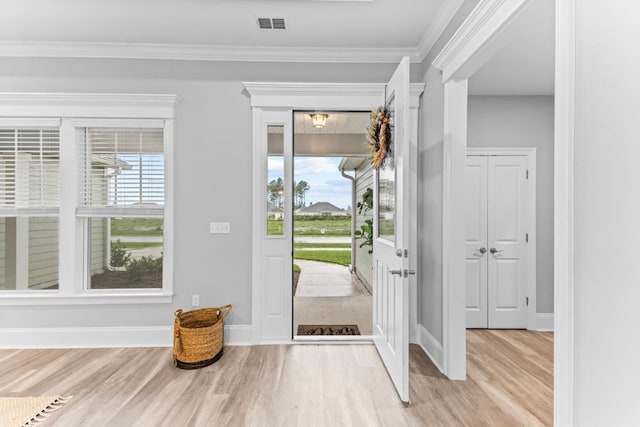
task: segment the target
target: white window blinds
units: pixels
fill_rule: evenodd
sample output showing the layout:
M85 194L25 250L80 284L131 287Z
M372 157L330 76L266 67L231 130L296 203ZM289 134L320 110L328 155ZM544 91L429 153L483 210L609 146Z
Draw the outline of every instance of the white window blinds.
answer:
M162 217L164 209L164 191L165 185L163 141L164 137L163 129L95 128L77 128L80 149L81 175L78 216L151 216Z
M32 216L57 215L59 204L59 162L60 144L59 129L55 128L48 129L28 128L0 128L0 216L13 216L28 215Z

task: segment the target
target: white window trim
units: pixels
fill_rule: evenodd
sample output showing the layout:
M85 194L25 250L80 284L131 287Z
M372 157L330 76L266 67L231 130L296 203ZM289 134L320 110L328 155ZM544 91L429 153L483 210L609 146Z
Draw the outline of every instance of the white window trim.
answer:
M173 298L174 207L173 186L174 171L173 164L174 124L175 107L179 101L179 96L166 94L120 94L0 93L0 123L33 127L53 123L60 126L60 185L68 190L61 193L59 216L60 220L59 230L60 236L71 236L75 238L59 238L59 290L0 291L0 306L33 305L74 305L171 303ZM75 130L78 126L106 127L115 125L122 127L144 127L155 126L164 128L165 179L163 288L158 290L143 289L127 290L84 290L84 256L85 248L83 232L76 214L77 202L77 157Z

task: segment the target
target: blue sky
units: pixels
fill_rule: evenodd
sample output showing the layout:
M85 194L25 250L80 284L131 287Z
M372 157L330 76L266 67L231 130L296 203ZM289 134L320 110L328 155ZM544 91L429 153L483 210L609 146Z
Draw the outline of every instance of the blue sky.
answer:
M311 202L315 203L320 202L329 202L340 208L344 209L351 206L351 182L345 178L341 176L338 166L343 157L296 157L294 160L294 178L296 182L304 180L309 183L310 189L306 195L307 206ZM278 178L283 176L283 164L282 157L270 157L268 167L268 181Z

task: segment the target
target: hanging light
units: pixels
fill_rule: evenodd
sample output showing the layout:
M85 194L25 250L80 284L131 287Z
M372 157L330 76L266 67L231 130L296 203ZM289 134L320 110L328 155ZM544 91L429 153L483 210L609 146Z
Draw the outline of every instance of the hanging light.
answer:
M312 122L312 124L314 128L321 129L325 127L327 122L328 114L325 114L315 113L310 115Z

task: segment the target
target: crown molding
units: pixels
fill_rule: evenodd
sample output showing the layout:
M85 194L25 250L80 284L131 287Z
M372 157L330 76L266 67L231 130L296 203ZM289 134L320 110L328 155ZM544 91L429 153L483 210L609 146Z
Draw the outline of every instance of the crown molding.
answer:
M0 93L0 116L7 117L94 117L165 118L173 118L175 107L180 101L179 96L172 94L128 94L106 93L31 93L12 92L8 93Z
M442 71L443 83L454 77L467 78L471 71L462 69L471 64L490 44L526 6L530 4L532 0L481 0L434 60L433 65Z
M68 58L119 59L142 59L196 61L276 62L339 63L397 63L405 56L409 56L412 62L421 62L417 48L329 48L305 47L227 46L185 44L114 43L62 42L34 42L6 41L0 43L0 57L45 57Z
M450 23L463 4L465 0L448 0L443 2L436 15L432 23L430 24L418 45L417 50L421 62L424 60L434 46L437 41Z

